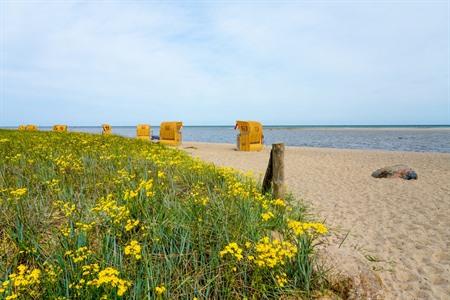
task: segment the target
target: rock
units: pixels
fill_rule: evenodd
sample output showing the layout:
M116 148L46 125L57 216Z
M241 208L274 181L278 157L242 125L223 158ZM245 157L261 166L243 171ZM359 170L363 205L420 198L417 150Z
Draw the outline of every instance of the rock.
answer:
M372 177L379 178L402 178L408 180L414 179L415 181L418 177L417 174L414 170L409 167L405 165L394 165L392 166L385 167L377 170L372 173Z

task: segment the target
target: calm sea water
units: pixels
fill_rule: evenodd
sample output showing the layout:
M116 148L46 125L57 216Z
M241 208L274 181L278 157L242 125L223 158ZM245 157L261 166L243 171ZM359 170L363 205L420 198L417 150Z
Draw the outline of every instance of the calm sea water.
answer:
M271 144L277 142L283 142L289 146L325 147L330 148L375 149L401 151L434 152L443 152L450 153L450 126L399 126L395 127L375 126L370 127L358 126L343 127L339 126L328 127L312 126L269 126L264 128L265 144ZM235 143L237 133L232 126L185 126L183 130L183 140L190 141L225 143ZM113 126L113 133L124 136L135 137L135 127L129 126ZM71 131L95 133L101 133L101 127L70 127ZM159 127L152 127L152 135L159 135ZM50 127L41 127L41 130L50 130Z

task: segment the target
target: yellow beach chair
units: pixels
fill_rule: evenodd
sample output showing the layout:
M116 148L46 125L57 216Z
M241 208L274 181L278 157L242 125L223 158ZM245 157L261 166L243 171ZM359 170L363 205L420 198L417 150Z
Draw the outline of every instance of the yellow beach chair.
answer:
M181 131L183 124L182 122L162 122L160 126L160 143L173 146L177 146L181 144L182 140L182 135Z
M146 140L149 141L150 139L151 129L150 125L146 124L138 124L136 128L136 134L138 139Z
M236 121L235 129L239 129L240 133L237 136L237 149L240 151L259 151L263 149L263 129L261 123L254 121Z
M25 126L25 130L28 131L38 131L38 127L37 125L29 124Z
M112 134L112 126L108 124L102 124L102 134L104 135L108 135Z
M60 125L54 125L52 129L55 132L67 132L68 128L68 126L66 125L62 125L58 124Z

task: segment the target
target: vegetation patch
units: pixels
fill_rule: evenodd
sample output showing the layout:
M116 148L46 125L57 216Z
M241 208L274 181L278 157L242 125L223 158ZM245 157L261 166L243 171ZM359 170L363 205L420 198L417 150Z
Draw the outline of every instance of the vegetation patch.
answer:
M315 266L314 246L319 236L328 232L324 224L307 222L302 205L292 205L292 199L274 199L268 194L263 196L257 183L249 176L228 168L220 168L193 158L184 152L157 144L115 136L105 136L76 133L26 132L0 130L0 299L30 298L39 299L135 299L154 298L181 299L268 298L308 298L327 283Z

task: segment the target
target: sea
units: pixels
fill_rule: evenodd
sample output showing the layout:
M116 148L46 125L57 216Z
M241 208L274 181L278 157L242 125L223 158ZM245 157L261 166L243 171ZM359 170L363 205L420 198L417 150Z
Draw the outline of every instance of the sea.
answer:
M434 152L450 153L450 125L434 126L423 126L418 126L264 126L264 144L269 145L273 143L283 142L288 146L315 147L350 149L367 149L395 151ZM189 141L219 143L236 143L237 132L233 126L184 126L182 132L184 141ZM136 136L136 128L132 126L116 126L112 125L113 133L121 136L132 137ZM69 131L101 134L101 126L69 127ZM152 135L156 137L159 133L159 126L152 126ZM40 127L40 130L51 130L51 127Z

